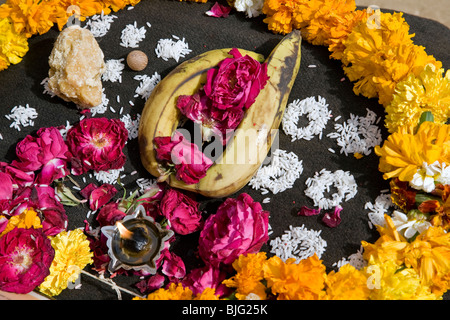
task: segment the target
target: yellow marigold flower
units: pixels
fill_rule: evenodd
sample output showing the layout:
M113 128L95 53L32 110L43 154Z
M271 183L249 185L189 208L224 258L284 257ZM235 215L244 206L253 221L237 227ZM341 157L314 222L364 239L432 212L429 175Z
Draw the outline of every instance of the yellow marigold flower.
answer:
M90 250L89 241L81 229L77 229L70 231L64 231L53 237L51 237L52 245L55 251L55 256L50 268L50 275L46 277L43 283L39 286L39 290L45 294L52 296L59 295L68 286L68 282L70 281L74 282L78 277L85 266L93 262L92 258L93 254Z
M145 298L134 297L134 300L192 300L193 294L191 290L187 286L186 288L180 283L176 284L171 282L168 289L161 288L151 293Z
M423 47L415 45L411 39L414 35L409 33L409 26L404 19L401 13L383 13L376 11L380 16L380 25L375 27L368 21L369 17L363 17L362 22L355 26L343 43L345 47L341 58L344 65L344 70L349 79L355 82L354 89L355 94L371 98L378 97L379 103L385 106L391 101L396 84L404 79L411 73L418 75L429 62L440 68L442 64L436 61L433 56L427 55Z
M377 226L377 229L380 235L376 242L372 244L365 241L361 242L364 249L363 258L367 261L374 261L383 263L386 261L391 261L398 265L404 264L404 249L407 247L408 243L404 237L398 233L391 217L385 214L386 225L385 227Z
M296 6L296 2L292 0L266 0L263 5L262 12L267 16L263 21L268 24L268 29L276 33L286 34L291 32L296 27L293 27L294 22L293 17L293 12ZM306 1L304 0L299 1L303 3Z
M0 71L5 69L11 64L16 64L20 62L22 58L28 51L28 44L27 37L23 35L16 32L13 27L11 20L8 18L0 19Z
M9 17L13 22L15 31L20 34L24 34L26 37L30 37L35 34L45 34L53 25L55 4L53 0L44 0L40 1L32 0L7 0L4 4L0 6L0 18L4 18Z
M33 228L35 229L42 228L41 220L37 213L34 209L30 208L25 210L20 214L9 218L8 223L4 231L0 235L0 237L7 233L15 228L22 228L26 229Z
M383 263L375 264L369 264L369 267L375 268L378 270L371 276L380 278L374 279L374 285L371 289L370 298L372 300L434 300L441 299L441 296L433 294L428 286L423 284L419 276L415 270L411 268L402 268L392 261L386 261Z
M449 289L448 280L442 281L442 278L448 278L450 275L450 233L445 232L441 227L430 227L416 238L405 250L405 265L416 270L423 282L431 287L434 293L441 294L445 292Z
M444 68L438 69L434 64L428 64L418 76L411 74L404 80L397 83L392 101L386 108L386 126L391 133L397 131L398 127L403 126L416 126L419 122L422 113L428 111L432 113L434 117L434 122L444 124L450 116L450 72L448 69L444 77Z
M264 273L264 277L267 281L267 287L271 288L272 293L280 300L315 300L323 298L325 294L324 288L326 275L325 271L325 267L316 255L315 255L296 263L295 258L287 259L285 262L276 256L269 258L263 267Z
M261 282L264 278L263 267L267 257L265 252L258 252L260 253L241 255L231 264L237 273L232 277L223 281L222 283L229 287L236 288L236 297L240 300L246 300L249 294L255 294L262 300L266 299L265 285Z
M370 291L367 285L368 274L356 269L349 264L345 264L340 268L338 272L333 271L328 274L326 278L326 295L325 299L330 300L367 300L369 296Z
M415 134L415 127L402 127L396 132L390 135L384 142L383 147L377 146L374 149L375 153L380 157L379 170L384 173L383 177L386 179L397 177L402 181L409 182L424 162L431 164L437 161L440 163L450 163L450 125L445 125L438 124L428 121L422 123Z
M210 288L206 288L200 293L195 296L194 300L219 300L219 296L215 294L215 289Z

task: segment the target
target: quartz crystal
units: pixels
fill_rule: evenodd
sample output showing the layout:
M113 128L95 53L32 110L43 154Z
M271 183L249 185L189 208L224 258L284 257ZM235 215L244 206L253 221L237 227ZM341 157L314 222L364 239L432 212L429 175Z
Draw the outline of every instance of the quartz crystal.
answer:
M64 100L73 102L82 108L90 108L99 105L102 101L102 86L101 77L104 71L106 70L103 53L92 33L87 29L75 25L66 28L61 32L56 41L49 57L49 63L50 67L49 74L48 87L52 92Z

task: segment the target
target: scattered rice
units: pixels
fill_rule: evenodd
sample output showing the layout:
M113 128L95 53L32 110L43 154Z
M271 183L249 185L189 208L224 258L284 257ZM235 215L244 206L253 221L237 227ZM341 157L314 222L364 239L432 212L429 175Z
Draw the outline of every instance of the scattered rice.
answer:
M177 63L180 58L184 58L188 54L193 50L189 50L188 43L185 42L185 38L181 39L173 34L172 36L176 41L169 39L160 39L157 44L155 51L158 58L161 58L166 61L171 58L175 59Z
M258 190L263 190L262 194L266 194L269 190L274 194L285 191L287 189L292 188L296 180L299 178L303 171L303 167L302 162L295 153L279 149L276 149L273 153L271 163L265 166L262 166L252 178L249 183L252 188Z
M30 107L27 103L25 107L21 105L13 107L10 114L4 116L9 120L13 120L12 124L11 122L10 128L14 128L19 131L21 131L21 127L23 127L34 126L34 122L33 119L36 119L38 115L35 108Z
M65 126L61 126L58 128L64 140L66 140L66 137L68 132L72 127L72 126L68 120L66 120L66 124Z
M108 103L109 105L109 100L106 96L105 92L105 88L103 88L102 97L102 101L99 105L89 109L93 117L94 116L97 114L103 114L107 111Z
M309 177L306 181L307 188L304 193L313 200L315 206L326 210L335 207L340 204L343 200L347 201L353 198L357 192L357 185L353 177L349 172L345 172L342 170L338 170L333 173L323 168L320 172L316 172L313 178ZM338 191L331 195L331 199L325 198L324 191L329 192L331 186L335 187Z
M43 93L46 94L51 95L49 96L53 97L57 95L52 91L51 90L48 85L49 77L47 77L43 79L40 84L44 86L44 88Z
M112 59L108 60L105 62L106 70L103 74L102 76L102 80L105 81L117 82L117 80L120 84L122 81L122 72L125 68L125 64L123 63L124 59L124 58L120 59Z
M117 17L117 16L110 14L108 15L104 15L103 10L100 15L95 15L88 19L87 20L85 27L89 29L95 38L96 37L101 37L105 36L110 29L112 23Z
M141 42L145 37L146 31L145 27L138 28L135 20L134 24L130 24L125 27L122 31L121 37L121 41L120 45L124 47L126 47L137 48L140 41Z
M364 117L361 117L350 114L350 119L343 123L334 125L335 132L330 133L326 136L337 140L337 144L341 147L340 154L344 153L345 155L357 153L368 156L372 151L373 147L382 143L382 137L380 128L374 124L376 120L377 116L373 111L366 109L368 114Z
M349 257L345 258L345 257L331 266L336 267L339 269L344 265L349 264L355 268L355 269L359 270L363 269L366 265L367 263L365 259L363 258L363 254L364 248L361 246L359 250L355 253L351 254Z
M286 232L281 236L270 241L271 251L269 252L273 253L284 261L290 258L295 258L297 262L314 255L315 252L320 259L325 250L328 243L320 236L321 231L309 230L303 225L300 227L292 227L292 224Z
M156 180L152 180L145 178L139 178L135 180L139 188L139 192L142 194L149 188L153 186L156 182Z
M137 138L138 134L139 125L140 119L141 114L137 114L135 120L133 120L129 114L127 114L123 116L119 119L125 124L125 127L128 131L128 140L132 139Z
M119 178L120 174L120 172L124 171L123 167L119 169L114 169L107 171L94 171L94 176L99 182L113 184L117 183L117 179Z
M288 105L282 119L282 127L284 132L288 135L292 137L291 141L299 140L300 139L311 140L316 135L320 135L325 127L328 121L332 116L325 99L318 95L317 102L314 96L301 100L297 99ZM298 128L297 126L299 119L299 117L305 115L306 113L309 123L306 127Z
M384 216L388 211L394 205L391 199L391 193L382 193L375 199L374 203L368 202L365 204L364 208L370 211L368 214L369 222L369 226L372 230L373 225L384 226L385 222Z
M159 73L156 72L150 77L146 75L138 75L133 78L137 80L141 81L139 85L136 89L135 92L136 94L141 96L143 99L147 100L155 87L161 80L161 77ZM134 105L130 100L130 104L133 106Z

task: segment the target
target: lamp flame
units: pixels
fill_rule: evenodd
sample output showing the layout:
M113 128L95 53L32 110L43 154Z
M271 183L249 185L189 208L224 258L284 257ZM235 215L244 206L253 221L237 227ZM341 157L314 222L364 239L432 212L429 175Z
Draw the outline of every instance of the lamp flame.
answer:
M121 238L126 239L131 239L133 234L134 233L130 231L120 222L116 222L116 225L119 231Z

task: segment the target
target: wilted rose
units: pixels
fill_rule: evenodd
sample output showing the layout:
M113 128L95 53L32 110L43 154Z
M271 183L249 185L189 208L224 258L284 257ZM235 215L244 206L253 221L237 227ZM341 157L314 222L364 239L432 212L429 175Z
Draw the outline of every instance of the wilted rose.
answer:
M229 53L234 58L227 58L223 60L218 64L218 68L211 68L207 73L207 81L204 87L205 93L212 102L214 108L225 110L230 109L236 109L249 108L254 102L260 91L265 85L268 79L267 72L267 63L262 64L247 55L243 56L238 49L234 48Z
M259 93L264 87L269 79L267 75L267 63L261 63L247 55L243 56L238 49L234 48L229 53L232 57L226 58L220 62L216 68L212 68L208 70L206 84L193 95L180 95L177 99L177 106L181 113L191 120L202 124L203 136L205 140L209 140L212 135L216 135L225 145L231 135L229 131L237 128L244 116L245 110L249 108L254 102Z
M54 257L54 250L51 245L51 240L39 229L29 229L15 228L0 238L0 290L22 294L30 292L43 282L43 281L50 273L49 269Z
M67 146L59 130L53 127L42 128L37 131L37 136L28 135L16 145L16 154L19 160L14 160L11 165L23 171L35 171L40 170L37 177L37 182L41 184L49 184L55 180L65 176L69 173L67 167L67 163L70 159L70 154Z
M180 132L176 131L173 137L155 137L154 141L156 149L156 155L158 160L168 162L169 165L174 165L177 179L189 184L194 184L199 182L199 180L205 176L208 169L213 164L212 160L205 156L199 149L197 145L189 142L184 137Z
M197 231L202 227L203 223L202 217L199 208L199 203L190 197L175 189L170 188L165 191L160 203L160 213L167 218L170 224L170 228L179 234L184 235Z
M182 281L183 286L190 288L194 295L202 293L206 288L210 288L215 289L215 294L221 296L227 295L231 292L229 288L222 284L222 281L226 279L227 273L219 268L214 267L210 265L206 265L206 266L194 269L190 271Z
M42 214L41 219L44 233L49 236L54 236L66 229L68 220L64 207L57 198L55 190L51 187L47 186L35 186L22 189L11 201L10 206L10 216L21 214L26 208L32 208L36 211Z
M97 210L110 201L114 197L118 190L112 185L108 183L105 183L100 186L95 185L94 183L89 183L85 188L81 190L81 194L84 198L89 200L89 205L91 210Z
M67 134L67 142L73 157L71 162L73 174L78 175L86 172L90 170L99 171L107 171L111 169L118 169L122 168L126 160L123 149L128 138L128 132L123 122L117 119L97 118L84 119L77 125L71 128Z
M99 223L100 227L106 226L113 225L118 221L122 220L126 215L126 213L122 211L118 208L119 204L115 202L111 203L109 203L102 207L99 212L96 219Z
M259 251L264 243L268 241L268 224L269 212L262 210L261 203L255 202L247 193L242 193L235 199L229 198L218 208L217 212L209 217L206 221L203 229L200 234L199 245L199 255L205 262L217 267L223 264L228 265L232 263L239 255L249 253L255 253Z

